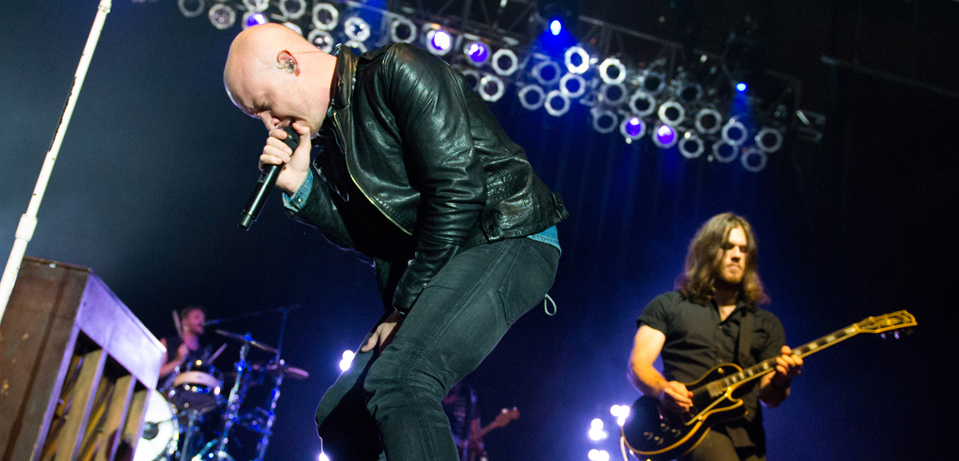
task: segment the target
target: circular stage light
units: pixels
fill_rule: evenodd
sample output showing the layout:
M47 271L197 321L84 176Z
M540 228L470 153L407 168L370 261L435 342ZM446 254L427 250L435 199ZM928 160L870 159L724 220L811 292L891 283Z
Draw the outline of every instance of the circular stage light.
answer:
M339 12L333 5L324 3L317 3L312 10L312 22L315 29L327 31L335 29L338 24Z
M539 85L531 84L524 87L517 93L521 104L526 110L535 110L539 108L544 104L546 96L544 90Z

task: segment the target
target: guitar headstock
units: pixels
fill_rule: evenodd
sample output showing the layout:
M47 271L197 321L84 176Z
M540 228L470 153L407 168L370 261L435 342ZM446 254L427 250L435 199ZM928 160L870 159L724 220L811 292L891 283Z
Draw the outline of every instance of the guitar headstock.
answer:
M854 325L862 332L877 334L883 334L890 331L897 330L895 334L898 339L898 330L907 329L918 325L913 315L904 310L874 317L869 317Z
M494 421L490 423L490 426L499 427L504 427L512 421L519 418L520 414L519 410L515 406L511 409L502 408L501 413L494 418Z

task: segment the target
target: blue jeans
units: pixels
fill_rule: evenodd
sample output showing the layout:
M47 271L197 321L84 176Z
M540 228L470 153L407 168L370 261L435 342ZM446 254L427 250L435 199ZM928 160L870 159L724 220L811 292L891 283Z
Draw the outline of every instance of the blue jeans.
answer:
M441 402L453 384L475 369L492 350L513 323L542 299L553 284L560 252L553 246L526 238L516 238L473 247L457 255L444 266L422 292L390 344L379 354L357 352L351 368L342 374L321 400L316 413L318 432L323 441L323 448L333 461L366 461L388 459L392 461L455 461L459 458Z

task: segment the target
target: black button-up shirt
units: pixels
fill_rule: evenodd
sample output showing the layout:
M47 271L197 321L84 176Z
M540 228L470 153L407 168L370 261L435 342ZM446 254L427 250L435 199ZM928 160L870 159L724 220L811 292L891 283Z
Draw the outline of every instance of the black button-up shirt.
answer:
M656 297L646 307L637 321L638 326L646 325L663 333L666 338L661 352L664 378L685 383L696 381L715 366L724 363L738 363L737 354L740 326L743 317L748 309L755 309L752 336L750 340L750 356L754 361L747 366L778 355L785 342L784 328L778 318L769 311L753 307L741 302L725 320L721 320L716 303L698 304L683 298L679 292L674 291ZM765 447L761 410L758 402L759 378L741 389L747 416L738 420L714 426L716 430L725 430L737 447L754 446Z

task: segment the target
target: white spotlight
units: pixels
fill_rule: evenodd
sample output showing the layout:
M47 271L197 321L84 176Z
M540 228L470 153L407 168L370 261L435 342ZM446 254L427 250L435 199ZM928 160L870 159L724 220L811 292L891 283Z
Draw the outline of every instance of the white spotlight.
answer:
M645 71L640 80L640 86L645 92L652 95L656 95L665 88L666 82L665 76L661 73L653 71Z
M568 97L560 90L553 90L546 94L545 106L547 113L555 117L563 116L570 109L570 102Z
M753 146L743 148L740 160L743 167L748 171L756 173L764 169L767 163L767 152Z
M686 158L692 159L699 157L704 152L705 148L704 142L694 133L691 131L686 131L679 141L679 152Z
M606 450L592 449L588 453L588 459L591 461L609 461L610 457L609 453Z
M318 461L331 461L331 459L324 453L326 452L321 452L318 457Z
M660 120L667 125L674 126L682 123L685 118L685 108L680 104L672 100L660 105L658 113Z
M698 101L701 97L703 93L703 89L700 85L692 83L688 83L683 85L678 94L679 98L685 103L690 103Z
M371 33L369 24L361 18L357 16L354 16L347 19L344 23L344 33L353 41L363 42L369 38Z
M656 99L650 94L641 90L637 90L630 99L629 104L631 110L639 116L648 116L656 111Z
M611 84L622 83L626 77L626 69L619 59L614 57L609 57L602 62L599 68L600 78L607 84Z
M487 74L480 80L479 89L478 89L482 99L490 102L494 102L500 99L503 95L505 91L505 84L500 78L494 75Z
M395 43L412 43L417 38L417 26L411 21L405 18L395 18L391 25L390 34L391 40Z
M783 142L783 135L778 129L767 127L763 127L756 135L754 138L757 146L764 151L770 153L778 151L781 147Z
M312 10L312 21L314 28L318 30L329 31L335 29L338 24L339 17L338 19L339 12L333 5L325 3L317 3Z
M597 418L592 420L590 430L589 428L588 434L589 438L594 441L598 441L606 439L608 437L608 433L604 429L602 419Z
M713 152L712 156L718 161L722 163L728 163L733 161L739 153L739 146L735 144L732 144L724 140L721 140L714 143L712 148Z
M292 20L296 20L303 16L308 8L305 0L280 0L279 5L279 9L286 19Z
M618 118L616 114L610 110L593 108L590 112L592 125L593 129L600 133L606 134L615 130L618 125Z
M565 55L565 64L569 72L575 74L583 74L588 70L590 57L588 53L581 46L574 46L566 50Z
M562 73L559 64L551 60L547 60L538 63L532 67L532 75L534 79L542 85L549 86L557 82L560 78Z
M339 363L339 367L341 371L345 371L349 369L355 356L354 352L350 350L347 350L342 353L342 357Z
M511 49L503 48L494 53L492 57L492 61L491 65L496 73L501 76L509 76L517 71L519 64L519 60L516 54Z
M204 0L178 0L178 6L181 12L185 17L190 18L196 17L202 14L205 8L205 4Z
M566 73L560 80L560 90L569 98L577 98L581 96L585 93L587 84L583 77L574 73Z
M748 137L748 133L747 129L743 123L735 119L731 119L722 129L722 137L724 141L733 145L740 146L744 144Z
M241 0L244 6L248 12L262 12L266 10L269 6L269 0Z
M236 20L236 11L231 7L222 3L217 3L211 7L208 13L208 17L211 22L217 29L222 30L228 29L234 25Z
M461 71L467 83L474 91L478 89L478 86L481 79L481 75L477 70L473 69L467 69Z
M319 49L327 53L332 53L334 46L334 40L330 33L324 30L318 29L314 29L308 36L308 40Z
M535 110L539 108L544 104L546 97L544 90L538 85L534 84L531 84L524 87L517 93L521 104L526 110Z
M717 110L710 108L704 108L698 112L695 118L695 126L698 131L703 134L713 134L719 131L722 127L721 123L722 119L722 115Z
M600 88L600 96L602 101L609 106L617 106L623 103L628 96L625 86L621 83L605 83Z

